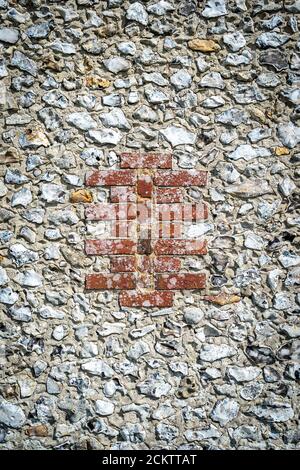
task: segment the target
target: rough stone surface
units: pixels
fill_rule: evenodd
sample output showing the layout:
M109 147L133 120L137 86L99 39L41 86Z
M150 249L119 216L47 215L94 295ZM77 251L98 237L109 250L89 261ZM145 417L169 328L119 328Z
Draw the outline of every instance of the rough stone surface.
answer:
M254 0L144 0L67 0L58 2L42 0L0 0L0 223L0 449L78 450L103 449L197 449L244 450L299 449L299 284L300 256L299 249L300 115L299 0L280 1ZM172 287L172 282L194 283L204 271L207 279L206 289L166 291L156 290L154 295L138 296L127 291L120 306L118 290L86 290L83 278L89 273L112 273L111 246L106 246L107 256L85 255L84 240L103 237L108 230L107 221L85 221L85 207L108 201L110 171L119 172L121 152L158 155L155 165L161 167L172 153L173 169L166 179L163 172L157 177L167 204L178 199L209 206L208 219L184 228L187 238L207 239L207 249L190 247L190 257L183 258L183 245L171 239L167 252L160 254L159 266L174 270L171 276L159 273L159 285ZM98 186L85 187L85 173L98 170L108 172ZM154 170L152 163L135 171L145 177L139 188L141 193L152 192L146 179ZM130 262L118 261L119 268L135 269L134 258ZM202 181L203 170L208 172L208 187L194 185ZM116 189L125 185L124 174L118 173ZM138 185L132 175L126 173L131 186ZM122 278L128 283L135 279L124 272ZM120 244L121 249L131 250L130 245ZM113 281L118 288L118 271ZM182 272L193 275L183 279Z

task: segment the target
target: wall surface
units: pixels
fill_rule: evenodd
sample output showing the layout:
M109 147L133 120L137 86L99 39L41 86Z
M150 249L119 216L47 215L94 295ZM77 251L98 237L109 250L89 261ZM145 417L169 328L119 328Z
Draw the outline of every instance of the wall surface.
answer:
M292 449L298 446L300 301L299 207L300 79L299 0L151 0L147 1L97 0L0 0L0 200L0 449ZM94 256L85 252L85 239L102 239L107 228L104 221L87 221L83 212L87 205L106 202L110 189L103 185L86 187L85 173L98 170L119 170L121 153L172 155L173 170L208 171L207 187L184 186L185 201L208 204L209 218L194 225L192 236L208 242L208 252L201 256L181 257L181 272L206 275L206 289L177 289L172 306L160 308L121 306L116 283L111 290L86 290L85 275L110 272L108 256Z

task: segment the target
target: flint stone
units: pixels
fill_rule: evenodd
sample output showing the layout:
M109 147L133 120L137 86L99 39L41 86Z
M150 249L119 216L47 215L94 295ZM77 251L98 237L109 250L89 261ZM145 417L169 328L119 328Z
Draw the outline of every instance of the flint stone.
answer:
M104 126L109 127L117 128L121 130L130 130L131 126L125 116L124 112L120 109L114 109L107 113L100 114L100 118Z
M27 322L31 321L32 317L31 309L28 307L19 307L15 305L9 309L9 314L13 320L23 322Z
M70 124L71 124L78 129L85 131L88 131L97 127L97 124L95 120L88 113L84 112L74 112L76 113L72 113L67 116L66 121Z
M277 72L280 72L288 68L288 62L286 54L278 50L271 50L265 52L261 54L259 60L260 64L272 66Z
M259 376L261 372L260 368L253 366L244 367L232 366L234 367L229 367L226 369L226 373L229 378L232 379L238 383L248 382L254 380Z
M212 420L215 421L219 422L220 426L224 426L229 422L233 420L237 417L239 410L240 406L239 405L235 400L227 398L224 399L219 401L218 401L214 407L210 415Z
M202 319L204 317L204 313L200 308L194 307L185 307L184 310L184 320L187 324L192 325L198 324Z
M236 349L232 347L225 344L218 345L210 344L205 344L207 345L202 345L200 350L199 357L202 361L209 362L213 362L227 357L231 357L237 354L237 353Z
M26 31L26 35L31 39L42 39L46 38L49 34L50 32L50 28L49 23L45 22L44 23L40 23L32 26L27 29Z
M107 129L96 130L92 130L88 131L87 136L92 142L95 142L104 145L109 144L113 145L117 145L120 141L122 139L122 135L119 130L111 129L107 128Z
M215 121L219 123L236 127L245 122L246 122L247 118L248 118L247 114L243 111L237 108L232 108L225 111L220 114L216 115L215 120Z
M199 83L200 86L206 88L215 88L223 90L225 88L225 84L219 72L210 72L203 76Z
M70 43L64 42L61 41L57 39L48 46L53 50L53 51L67 55L71 55L76 54L76 49L74 45Z
M146 10L143 5L139 2L133 2L127 9L126 18L129 20L135 21L145 26L147 26L148 22L148 14Z
M13 55L11 62L11 65L16 67L23 71L24 71L35 77L36 77L37 73L37 66L35 62L27 57L26 55L21 52L16 50Z
M125 59L121 57L115 56L117 57L112 57L103 61L105 67L111 72L115 74L116 74L120 72L127 71L130 67L131 66L130 62Z
M22 427L25 423L26 417L21 407L17 405L11 403L1 399L0 404L0 423L1 423L11 428L18 429Z
M18 191L14 193L11 199L11 205L12 207L21 206L25 207L31 203L32 201L32 194L30 190L26 188L23 188Z
M6 304L8 305L12 305L17 302L18 298L19 300L19 295L15 292L9 287L5 288L0 289L0 303Z
M96 359L94 359L81 365L81 369L84 371L89 373L89 374L98 376L102 378L109 378L113 377L114 373L113 369L106 363L104 361Z
M3 42L10 44L14 44L18 42L19 38L19 32L18 30L13 28L1 27L0 30L0 41Z
M191 132L187 129L186 128L173 125L172 125L168 127L160 131L160 132L171 145L173 147L180 145L194 144L196 140L196 134Z
M263 157L267 157L271 156L271 152L266 148L262 147L256 147L256 148L248 144L243 144L239 146L234 150L234 151L228 154L228 158L232 159L233 160L237 160L242 159L246 161L249 161L256 158Z
M246 45L246 41L242 33L238 31L236 31L232 33L228 33L223 36L223 40L224 42L232 52L236 52L238 51Z
M205 4L205 7L201 14L203 17L208 18L216 18L222 16L227 15L226 2L226 0L207 0Z
M277 128L277 133L278 137L283 145L291 149L295 148L300 142L300 127L296 126L291 122L287 123L279 124Z
M280 422L284 422L288 421L293 418L294 412L290 404L288 403L276 401L271 401L269 400L260 405L257 405L250 408L249 413L255 416L259 419L272 423Z
M275 48L280 47L290 40L290 38L288 35L276 33L277 32L268 32L262 34L257 38L256 43L260 48L270 48L268 47Z
M44 307L39 309L39 315L44 319L63 319L64 317L64 313L61 312L50 307Z

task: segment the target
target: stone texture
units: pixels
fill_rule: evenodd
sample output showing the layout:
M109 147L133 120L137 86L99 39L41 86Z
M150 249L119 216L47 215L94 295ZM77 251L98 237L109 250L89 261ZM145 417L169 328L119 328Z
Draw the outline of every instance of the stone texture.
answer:
M297 394L299 374L299 217L298 213L299 167L299 1L226 0L176 1L67 0L62 2L40 0L0 1L0 168L0 316L0 449L65 449L134 450L155 449L286 450L299 449ZM86 220L87 206L94 218L100 204L131 204L156 196L163 222L165 207L185 203L203 208L201 221L189 221L178 238L152 240L152 244L136 239L105 239L111 228L108 209L104 220ZM84 279L95 275L101 290L86 289ZM205 291L201 288L204 273L206 277ZM121 219L113 228L122 229ZM176 218L172 226L176 236Z

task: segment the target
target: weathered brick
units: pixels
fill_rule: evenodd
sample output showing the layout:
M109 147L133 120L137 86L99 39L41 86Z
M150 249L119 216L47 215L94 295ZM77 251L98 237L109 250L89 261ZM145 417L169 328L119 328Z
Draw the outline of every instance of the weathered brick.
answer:
M169 240L165 239L163 240L156 240L154 247L154 253L158 255L175 255L173 254L182 255L202 255L207 253L207 241L191 240L182 239L180 240Z
M196 186L205 186L207 183L207 172L199 170L177 170L173 171L169 170L157 170L154 176L154 184L158 186L173 186L177 187Z
M110 188L110 199L112 203L129 202L136 202L136 192L135 187L131 186L116 186Z
M113 272L134 272L136 269L136 260L135 256L131 256L130 255L126 256L119 256L115 257L115 256L110 258L110 271Z
M154 291L145 293L135 292L121 292L119 298L120 305L124 307L162 307L160 308L170 307L173 305L174 293L167 291Z
M86 289L90 290L94 289L105 290L127 290L135 289L136 285L136 280L134 274L122 273L109 273L107 274L91 274L86 276Z
M132 220L136 218L136 205L133 203L109 204L111 203L98 203L100 204L95 204L85 207L85 216L87 220L93 220L95 221L100 220L104 221L113 220Z
M180 221L169 221L167 222L163 222L159 223L158 228L158 235L156 232L156 236L158 236L158 238L169 239L167 238L175 239L179 239L182 237L183 227L183 223Z
M141 175L138 177L137 186L137 193L140 197L147 198L151 198L152 196L153 187L153 183L150 175Z
M180 273L178 274L160 274L156 275L156 281L155 285L157 290L175 290L180 289L178 290L193 289L201 289L205 288L206 280L206 275L204 274Z
M108 224L110 224L110 229L109 233L112 238L134 238L136 234L136 222L131 220L122 220L120 221L112 221Z
M184 198L184 192L182 188L170 187L166 188L162 187L157 187L156 190L156 203L158 204L171 203L176 203L183 202Z
M155 169L157 168L168 169L172 169L172 155L168 154L160 153L162 154L152 153L141 154L139 153L122 153L120 156L120 168L133 168L131 169L139 168L151 168Z
M123 254L135 254L137 249L136 243L132 240L126 240L119 239L115 240L86 240L85 245L85 251L87 255L111 255L116 254L114 255Z
M206 204L200 203L177 203L173 204L160 204L156 206L156 213L158 213L158 220L170 220L193 221L197 221L207 219L208 215L208 209Z
M157 272L177 272L180 270L181 266L181 261L179 258L175 258L170 256L159 256L153 259L154 269Z
M86 178L86 186L129 186L135 185L136 181L136 173L134 170L125 169L121 170L102 170L94 171L88 174Z

